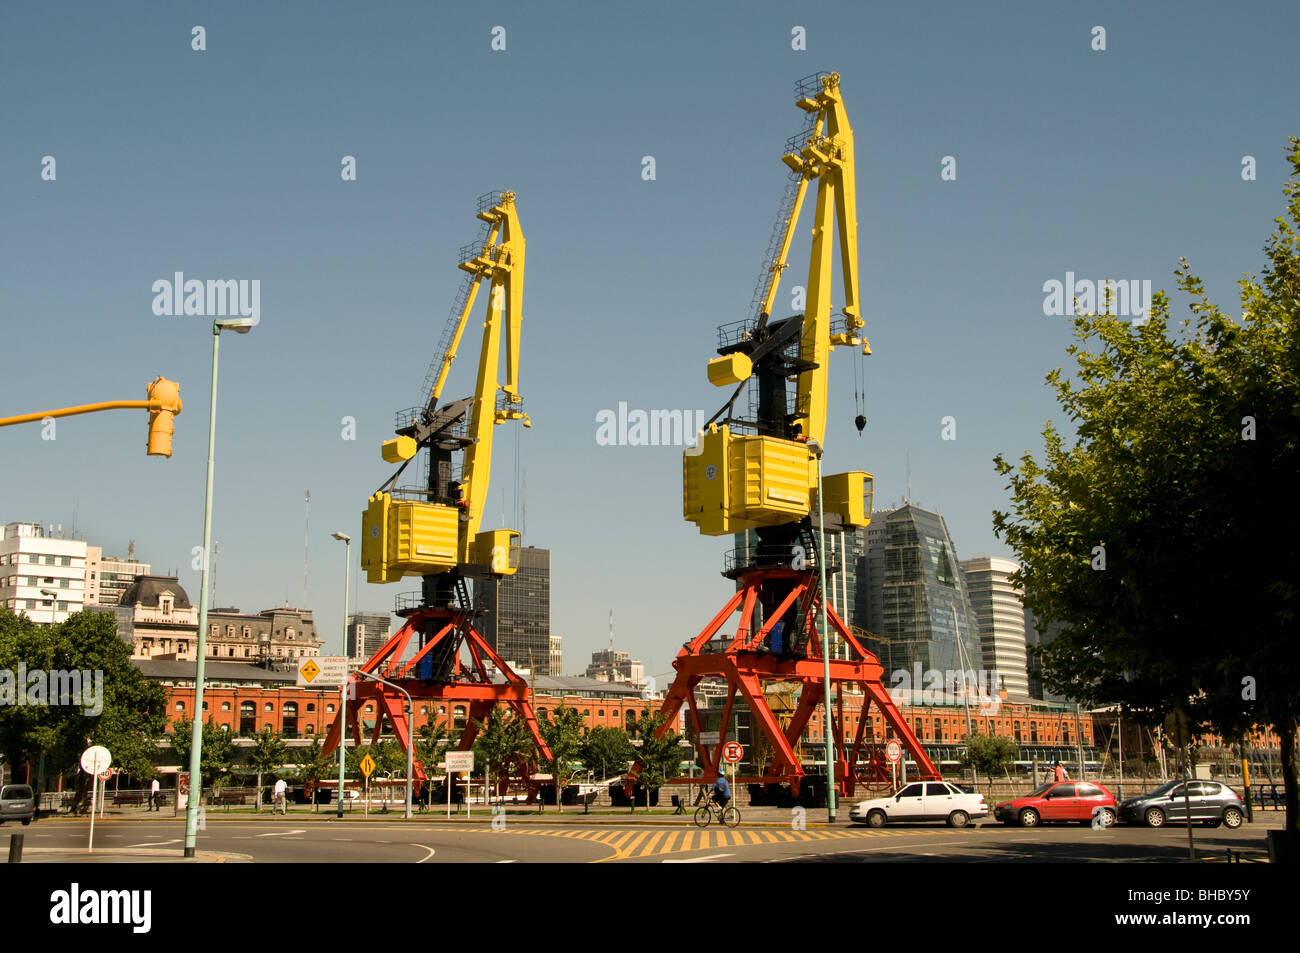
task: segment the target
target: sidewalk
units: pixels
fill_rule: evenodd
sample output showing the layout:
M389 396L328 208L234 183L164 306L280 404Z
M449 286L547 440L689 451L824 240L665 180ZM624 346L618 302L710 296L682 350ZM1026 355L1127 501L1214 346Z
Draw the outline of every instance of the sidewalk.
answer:
M182 863L186 864L207 863L252 863L251 855L239 853L198 850L194 858L185 858L179 848L98 848L91 854L84 848L25 848L21 859L24 864L39 863Z

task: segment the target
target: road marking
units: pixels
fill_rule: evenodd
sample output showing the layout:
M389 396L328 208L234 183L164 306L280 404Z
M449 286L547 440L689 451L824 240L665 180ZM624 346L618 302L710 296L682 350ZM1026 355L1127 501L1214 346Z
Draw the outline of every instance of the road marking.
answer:
M427 855L414 863L423 863L433 857L435 853L435 849L421 844L412 843L409 845L424 849L428 851Z
M500 864L509 863L513 863L518 862L514 859L504 859L494 862Z
M141 847L164 846L182 842L181 839L174 839L160 842L148 842L130 845L126 845L128 849Z
M306 833L306 829L295 829L293 830L278 832L273 832L255 835L257 837L284 836L302 834Z
M662 863L700 863L722 858L729 857L735 855L728 853L723 853L694 858L665 859Z

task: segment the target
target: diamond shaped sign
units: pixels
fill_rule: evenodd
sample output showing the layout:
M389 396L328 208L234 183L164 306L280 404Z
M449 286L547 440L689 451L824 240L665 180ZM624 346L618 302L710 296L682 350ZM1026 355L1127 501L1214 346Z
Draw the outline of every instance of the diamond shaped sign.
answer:
M376 763L368 753L359 764L364 777L368 779L376 767Z
M320 667L310 658L300 667L299 671L303 678L310 684L320 672Z

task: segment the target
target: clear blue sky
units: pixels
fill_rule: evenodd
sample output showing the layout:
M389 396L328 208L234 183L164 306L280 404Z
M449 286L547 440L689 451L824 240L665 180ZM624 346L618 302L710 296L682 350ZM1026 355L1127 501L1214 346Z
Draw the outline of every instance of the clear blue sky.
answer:
M1236 279L1261 267L1261 247L1282 207L1285 138L1300 131L1294 79L1295 3L1179 4L820 4L493 4L489 12L446 4L10 4L0 16L0 356L0 414L137 396L158 373L181 381L184 404L171 460L146 458L143 411L65 419L51 442L34 426L0 430L0 519L60 523L116 555L134 538L138 556L198 591L190 550L201 541L210 349L207 318L154 316L151 283L178 270L191 277L261 279L261 323L248 337L223 336L214 532L220 543L216 601L250 610L303 601L304 488L312 489L309 604L333 648L341 631L343 554L331 531L358 536L365 499L392 472L377 454L398 409L414 405L460 277L453 255L475 236L474 199L487 190L513 188L529 244L521 383L535 426L521 435L519 465L527 473L527 542L553 549L552 630L564 637L566 671L581 671L615 610L618 642L656 675L724 602L731 585L718 575L725 541L701 537L681 519L680 448L596 446L596 413L618 406L715 410L723 397L704 377L718 324L744 318L785 179L780 147L801 124L791 84L815 70L837 70L856 135L863 309L869 335L867 433L853 431L852 357L835 354L827 467L874 471L879 505L901 497L909 452L913 500L944 513L960 555L1011 554L991 533L991 511L1007 502L991 457L1040 450L1042 422L1060 414L1042 378L1065 360L1069 321L1043 316L1043 283L1055 277L1145 278L1161 289L1184 254L1228 311L1238 313ZM487 525L513 510L514 434L502 429ZM363 588L353 607L385 610L418 580ZM781 293L806 279L807 218ZM448 395L469 391L472 357L454 374ZM340 180L341 156L357 156L358 181ZM940 181L942 156L957 157L957 181ZM1241 181L1242 156L1256 156L1258 181ZM190 50L193 25L207 28L207 51ZM940 440L943 416L957 418L957 441ZM1106 51L1090 50L1092 26L1106 27ZM494 25L506 27L506 51L489 49ZM342 417L356 417L357 440L340 439ZM807 51L791 50L793 26L806 27ZM641 179L642 156L656 157L657 180ZM56 157L57 180L41 181L44 155Z

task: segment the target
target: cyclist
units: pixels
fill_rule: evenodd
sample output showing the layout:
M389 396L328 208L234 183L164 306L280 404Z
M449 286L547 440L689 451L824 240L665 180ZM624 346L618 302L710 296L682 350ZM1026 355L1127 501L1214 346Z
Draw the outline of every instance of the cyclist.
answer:
M711 799L718 805L720 812L725 809L731 797L731 790L724 774L720 772L713 786L712 790Z

